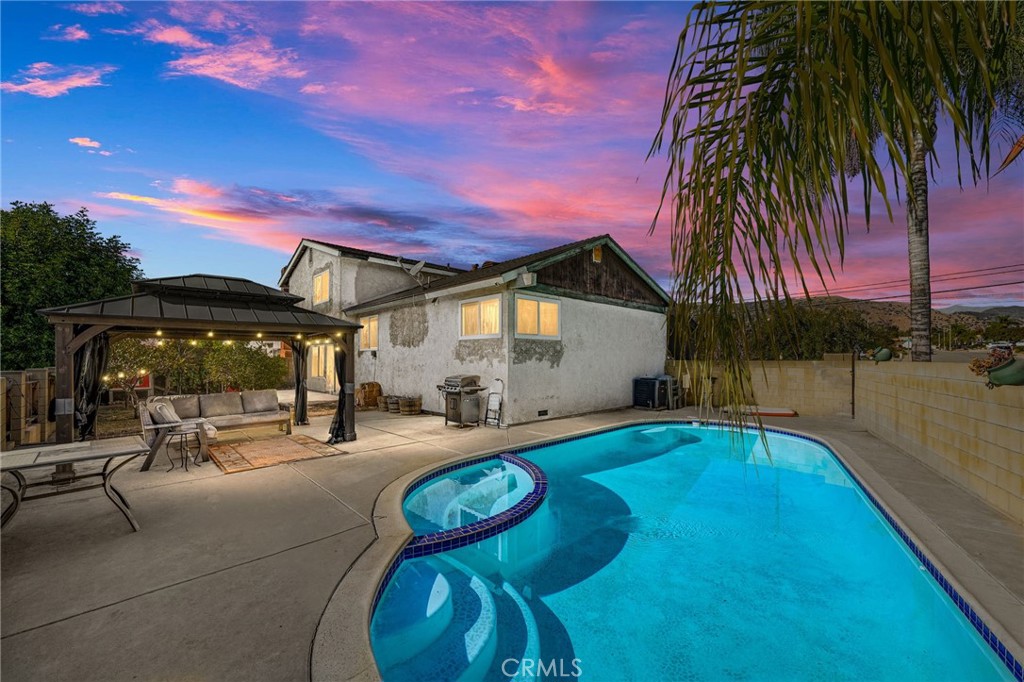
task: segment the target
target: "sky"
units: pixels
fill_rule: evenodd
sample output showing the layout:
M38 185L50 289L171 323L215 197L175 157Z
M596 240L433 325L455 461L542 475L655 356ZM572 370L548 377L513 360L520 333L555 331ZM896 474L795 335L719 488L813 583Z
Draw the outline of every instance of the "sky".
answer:
M245 277L273 286L302 237L457 266L504 259L607 232L666 288L672 283L668 224L648 234L660 197L666 159L646 157L659 124L666 77L688 6L680 3L413 3L1 2L0 12L0 203L48 201L64 214L86 207L103 235L117 234L129 243L150 278L197 272ZM997 266L1024 265L1024 161L979 187L959 187L951 148L944 150L930 190L933 291L1023 280L1022 270L993 271ZM827 286L840 295L871 297L906 295L907 255L904 212L897 206L893 224L876 214L869 232L854 218L844 264ZM1024 303L1024 284L935 295L935 305Z

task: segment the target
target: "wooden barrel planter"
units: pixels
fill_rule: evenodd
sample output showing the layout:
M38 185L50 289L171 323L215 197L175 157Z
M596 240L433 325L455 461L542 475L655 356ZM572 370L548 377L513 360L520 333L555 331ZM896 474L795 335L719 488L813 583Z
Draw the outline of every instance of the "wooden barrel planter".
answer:
M420 396L414 397L402 397L399 401L399 406L400 414L408 416L419 414L422 410L422 401Z
M401 411L399 405L400 397L398 396L388 396L387 401L388 412L397 414Z
M377 410L381 412L388 412L388 400L387 396L379 395L376 400Z

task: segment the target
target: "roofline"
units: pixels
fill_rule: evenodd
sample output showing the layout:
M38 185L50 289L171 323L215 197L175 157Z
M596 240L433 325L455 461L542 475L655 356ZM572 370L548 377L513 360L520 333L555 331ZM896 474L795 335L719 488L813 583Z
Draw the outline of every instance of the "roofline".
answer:
M375 305L373 300L346 309L342 312L355 314L397 307L407 302L423 299L432 299L447 295L453 295L496 285L494 279L499 279L506 284L525 272L534 272L593 248L599 244L607 244L634 273L638 275L669 307L672 303L672 299L656 281L641 267L628 254L608 233L588 239L540 261L504 270L496 270L496 276L448 287L444 281L426 291L419 289L408 289L408 295ZM395 295L389 294L380 298Z
M419 260L408 259L398 256L359 249L308 238L302 238L289 260L278 281L278 287L285 286L298 262L299 256L304 248L313 247L323 251L332 251L337 255L400 268L402 263L408 262L412 264L419 262ZM427 273L445 276L457 274L465 271L461 269L432 263L424 261L425 265L422 271Z

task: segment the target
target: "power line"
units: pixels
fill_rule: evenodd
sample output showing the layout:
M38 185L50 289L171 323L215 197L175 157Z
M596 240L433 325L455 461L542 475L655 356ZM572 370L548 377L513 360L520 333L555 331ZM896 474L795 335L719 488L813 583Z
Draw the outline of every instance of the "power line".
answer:
M939 294L993 288L1004 286L1010 286L1020 284L1024 284L1024 280L1020 280L1013 282L1009 282L958 288L935 291L931 292L933 294ZM860 301L876 301L907 297L910 295L905 293L895 295L858 299L851 301L827 301L819 302L818 305L842 305L848 303L854 303Z
M987 268L947 273L930 277L932 282L949 281L977 276L981 273L991 273L987 277L996 274L1010 274L1020 268L1024 268L1024 263L1019 264L1011 264ZM871 289L890 284L905 284L910 282L909 277L897 280L893 280L852 286L810 293L811 296L818 296L835 294L866 289ZM992 272L998 270L1006 272Z

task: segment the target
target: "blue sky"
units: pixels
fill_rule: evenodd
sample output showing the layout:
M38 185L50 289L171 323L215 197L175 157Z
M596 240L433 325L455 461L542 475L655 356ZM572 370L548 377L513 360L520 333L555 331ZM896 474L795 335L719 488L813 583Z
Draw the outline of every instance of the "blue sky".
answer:
M136 251L148 276L203 272L242 276L272 285L302 236L461 266L502 259L608 231L655 277L668 284L670 274L668 226L647 234L658 200L664 160L644 161L658 125L663 88L687 6L675 3L163 3L74 3L2 2L1 8L2 201L49 201L65 214L86 205L104 233L121 235ZM933 274L1024 262L1023 163L983 187L960 190L949 164L943 165L932 189ZM894 225L874 223L870 234L856 224L837 288L896 279L906 272L905 228L899 211ZM944 296L941 304L983 295L986 301L1019 302L1024 292L1021 286ZM863 296L901 293L892 286L863 291Z

